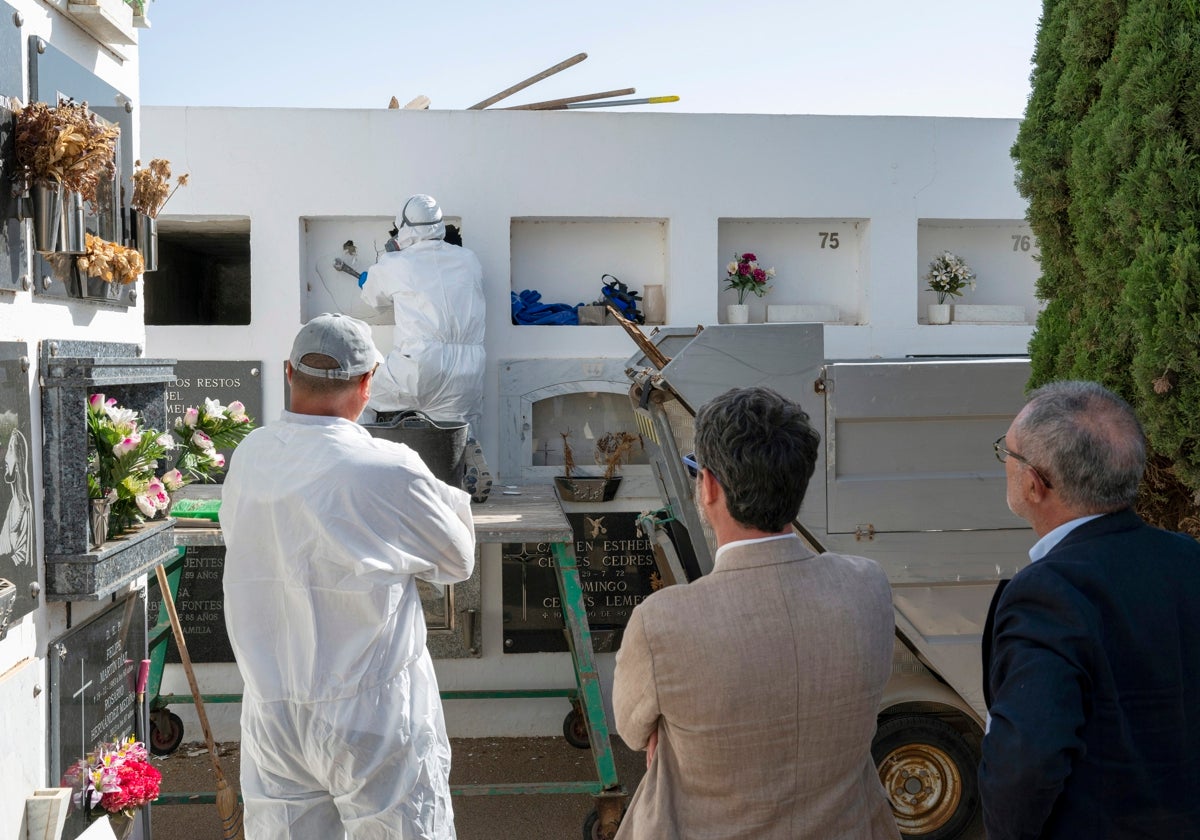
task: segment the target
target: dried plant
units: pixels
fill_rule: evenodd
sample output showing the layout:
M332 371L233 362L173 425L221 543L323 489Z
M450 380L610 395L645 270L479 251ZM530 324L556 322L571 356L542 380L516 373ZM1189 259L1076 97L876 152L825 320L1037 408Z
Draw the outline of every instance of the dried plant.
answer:
M569 479L576 467L572 449L568 440L570 432L560 432L563 442L563 468L564 476Z
M624 431L616 433L606 433L597 440L595 447L595 459L597 464L605 467L603 479L611 479L624 462L628 460L635 444L639 444L641 440L639 436Z
M105 281L126 284L134 283L144 270L144 262L141 254L137 251L102 239L87 233L86 237L87 253L77 258L76 263L80 270L89 276L97 277Z
M78 192L90 203L96 200L98 186L102 178L112 179L115 171L115 145L120 129L101 120L90 111L86 102L77 103L64 98L56 108L37 101L21 108L16 112L15 150L18 164L32 181L57 181L68 190Z
M129 205L136 211L155 219L178 188L187 185L189 177L187 173L178 176L175 186L171 187L170 180L171 176L170 161L163 159L152 159L146 168L141 168L141 161L135 161L135 171L131 179L133 183L133 193Z

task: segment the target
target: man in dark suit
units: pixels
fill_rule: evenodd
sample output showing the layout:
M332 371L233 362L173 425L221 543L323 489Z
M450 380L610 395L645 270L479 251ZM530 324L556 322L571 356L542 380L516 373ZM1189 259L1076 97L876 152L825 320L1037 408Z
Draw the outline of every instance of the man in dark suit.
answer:
M1149 527L1131 509L1145 464L1145 439L1133 411L1123 400L1093 382L1059 382L1038 389L994 448L1006 467L1008 507L1029 522L1040 539L1030 551L1031 563L1000 591L993 606L994 624L984 630L991 661L984 664L991 702L979 776L988 840L1027 838L1173 838L1200 838L1200 544L1190 537Z

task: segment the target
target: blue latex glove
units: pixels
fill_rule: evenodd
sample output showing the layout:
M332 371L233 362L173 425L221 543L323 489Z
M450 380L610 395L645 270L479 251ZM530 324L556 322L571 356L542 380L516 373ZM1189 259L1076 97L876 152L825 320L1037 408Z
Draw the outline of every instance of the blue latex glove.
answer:
M366 270L359 275L358 280L358 285L360 289L363 287L367 279L368 273Z

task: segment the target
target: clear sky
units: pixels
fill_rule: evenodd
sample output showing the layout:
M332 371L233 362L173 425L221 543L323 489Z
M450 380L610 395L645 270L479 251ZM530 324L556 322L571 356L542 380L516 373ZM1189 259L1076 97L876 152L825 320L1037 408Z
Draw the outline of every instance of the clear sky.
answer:
M1028 97L1030 66L1041 0L791 0L608 0L604 2L460 0L452 3L423 3L410 0L156 0L148 5L152 29L141 31L141 86L144 105L384 108L393 95L402 105L419 95L429 96L434 109L464 109L577 53L587 52L587 60L506 99L493 107L631 87L636 97L679 95L679 103L638 108L657 112L923 115L930 116L1021 117Z

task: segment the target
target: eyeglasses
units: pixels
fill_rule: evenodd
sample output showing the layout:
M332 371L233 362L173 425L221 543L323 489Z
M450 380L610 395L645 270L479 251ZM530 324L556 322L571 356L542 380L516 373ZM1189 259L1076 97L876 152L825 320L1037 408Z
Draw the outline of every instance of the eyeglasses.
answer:
M1019 454L1008 449L1005 444L1006 436L1002 435L993 445L995 455L998 461L1004 463L1009 456L1031 469L1047 489L1052 489L1052 485L1040 471L1025 458Z
M689 454L683 455L681 459L688 471L689 475L693 480L697 478L701 467L696 460L694 452Z

